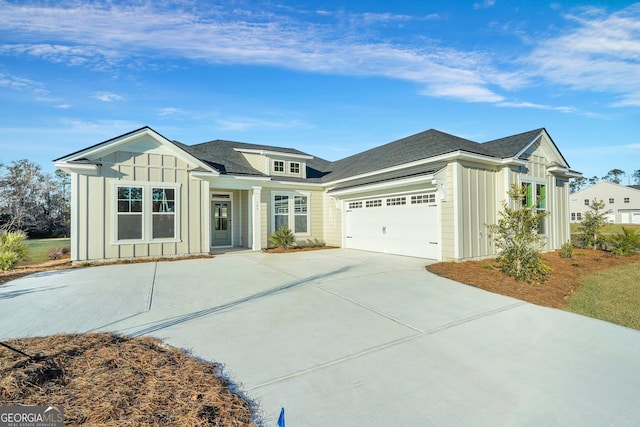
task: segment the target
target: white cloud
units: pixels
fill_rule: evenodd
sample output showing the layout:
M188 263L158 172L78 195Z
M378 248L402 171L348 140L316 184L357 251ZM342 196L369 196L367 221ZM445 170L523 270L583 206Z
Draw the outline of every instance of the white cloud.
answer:
M166 108L161 108L158 113L160 116L164 116L181 115L185 114L185 111L178 108L168 107Z
M281 121L275 120L269 120L257 118L237 117L233 118L217 119L215 121L219 129L230 131L248 131L254 129L272 129L293 128L306 127L305 123L295 120L285 120Z
M7 87L13 89L23 89L32 88L38 84L31 80L24 78L2 73L0 73L0 87Z
M476 9L480 9L489 8L494 6L496 2L496 0L485 0L483 1L478 3L474 3L473 8Z
M93 94L93 98L103 102L111 102L123 100L124 98L120 95L114 93L108 92L97 92Z
M525 60L539 77L556 84L566 86L572 89L613 94L619 98L609 104L613 106L640 106L640 29L640 2L617 12L608 14L597 8L580 9L580 13L575 13L566 17L576 27L560 36L542 41Z

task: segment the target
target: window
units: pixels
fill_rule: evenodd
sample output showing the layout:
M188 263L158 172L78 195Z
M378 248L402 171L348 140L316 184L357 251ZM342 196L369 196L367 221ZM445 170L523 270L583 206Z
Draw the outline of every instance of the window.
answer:
M431 193L433 194L424 194L411 196L411 204L420 204L431 203L435 203L435 194Z
M577 220L580 221L582 220L582 215L580 212L576 214Z
M386 204L387 206L391 206L406 205L406 197L393 197L387 199Z
M538 213L546 212L546 184L530 183L525 183L523 184L526 188L526 196L523 202L526 206L531 207L535 206ZM546 234L546 225L547 217L541 219L538 230L539 234Z
M575 221L576 219L576 213L573 213L572 211L571 216L571 221Z
M116 211L114 229L114 241L119 242L135 241L152 242L156 240L174 240L178 239L177 197L180 186L170 186L145 184L143 185L115 185L114 190L116 201Z
M358 201L356 202L349 202L348 207L350 209L356 209L364 207L362 201Z
M614 204L614 198L609 198L608 200L609 204Z
M289 193L285 194L279 193L273 195L273 222L274 230L284 227L290 228L296 234L309 234L309 196L295 193Z
M365 202L365 206L368 208L373 207L378 207L382 206L382 200L380 199L376 199L378 200L368 200Z
M585 206L589 206L590 204L590 203L589 199L584 199L584 204Z
M290 162L289 167L290 173L295 174L300 174L300 163L296 162Z
M143 231L143 187L118 187L117 192L117 240L127 240L142 239Z
M171 188L152 188L152 239L165 238L175 238L175 189Z
M630 199L629 197L625 197L623 201L625 202L623 203L630 203Z
M279 172L284 173L284 161L280 161L276 160L273 163L273 168L274 172Z

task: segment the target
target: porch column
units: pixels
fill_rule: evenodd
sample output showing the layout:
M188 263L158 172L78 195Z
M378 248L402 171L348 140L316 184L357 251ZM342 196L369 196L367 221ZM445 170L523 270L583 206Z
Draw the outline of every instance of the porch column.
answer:
M261 187L252 187L251 215L250 219L252 227L252 250L258 251L261 250Z

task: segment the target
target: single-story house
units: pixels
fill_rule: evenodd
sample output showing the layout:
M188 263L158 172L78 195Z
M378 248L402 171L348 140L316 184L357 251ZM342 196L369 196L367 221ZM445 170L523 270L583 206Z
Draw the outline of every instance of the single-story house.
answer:
M211 253L211 249L236 247L259 250L268 246L268 236L281 226L290 227L300 244L320 243L341 247L442 260L460 260L487 257L497 253L487 236L487 224L495 224L511 183L526 185L539 199L538 208L549 213L541 230L545 237L547 251L557 248L570 239L568 179L580 175L572 170L544 128L483 143L475 142L435 130L429 130L332 162L295 149L219 140L188 146L163 136L149 127L143 127L54 160L57 167L71 174L71 250L73 262L141 257L163 257Z
M586 212L590 211L589 207L594 200L604 202L604 211L611 211L606 215L609 222L619 224L640 224L640 186L627 186L609 182L603 181L576 192L570 195L570 204L571 222L581 222Z

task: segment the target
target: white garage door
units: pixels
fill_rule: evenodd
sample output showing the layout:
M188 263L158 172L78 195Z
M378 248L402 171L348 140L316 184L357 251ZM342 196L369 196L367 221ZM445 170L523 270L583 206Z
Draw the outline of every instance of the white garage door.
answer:
M424 193L411 195L389 196L347 201L345 212L345 227L346 237L345 247L355 249L435 259L439 259L439 234L437 216L438 207L435 198L435 193Z

